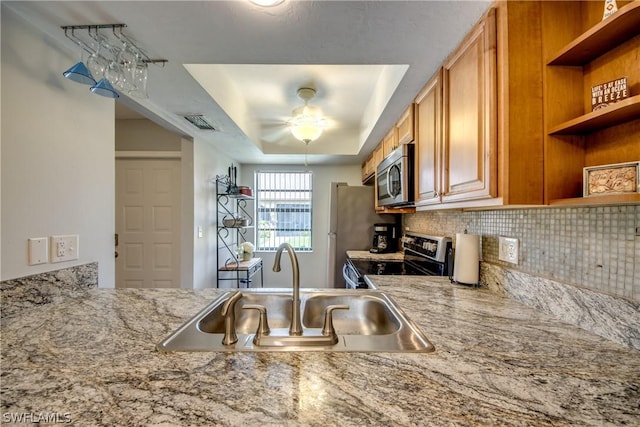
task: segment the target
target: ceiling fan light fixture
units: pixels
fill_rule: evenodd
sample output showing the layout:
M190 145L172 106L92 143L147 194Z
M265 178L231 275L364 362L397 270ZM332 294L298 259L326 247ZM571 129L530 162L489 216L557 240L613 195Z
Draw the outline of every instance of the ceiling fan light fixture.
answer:
M252 3L259 6L266 7L270 7L275 6L283 2L285 0L248 0Z
M302 114L293 118L291 121L291 132L295 138L307 144L315 140L320 137L323 131L324 124L324 120L320 117Z
M294 109L294 116L290 121L290 129L293 136L297 139L307 144L315 140L321 136L325 125L325 122L319 109L308 105L308 102L315 96L316 90L309 88L300 88L297 93L298 97L305 102L304 106Z

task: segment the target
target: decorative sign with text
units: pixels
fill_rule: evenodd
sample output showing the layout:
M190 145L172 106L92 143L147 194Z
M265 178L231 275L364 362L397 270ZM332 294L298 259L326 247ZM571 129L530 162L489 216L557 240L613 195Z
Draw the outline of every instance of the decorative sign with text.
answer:
M618 11L617 5L616 0L605 0L604 10L603 15L603 20L604 20Z
M591 96L592 102L592 111L598 110L611 104L622 100L628 97L629 93L627 85L627 77L623 77L618 79L597 85L592 87L592 92Z
M596 166L587 167L583 168L584 178L583 177L584 197L591 196L610 194L640 193L640 161Z

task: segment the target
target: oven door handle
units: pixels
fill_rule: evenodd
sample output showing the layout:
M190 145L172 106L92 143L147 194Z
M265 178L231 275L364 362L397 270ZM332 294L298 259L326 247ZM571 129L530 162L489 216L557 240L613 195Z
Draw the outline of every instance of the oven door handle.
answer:
M349 266L348 262L343 265L343 276L346 282L346 287L348 288L355 289L359 288L357 283L353 281L349 275L349 270L353 271L353 269Z

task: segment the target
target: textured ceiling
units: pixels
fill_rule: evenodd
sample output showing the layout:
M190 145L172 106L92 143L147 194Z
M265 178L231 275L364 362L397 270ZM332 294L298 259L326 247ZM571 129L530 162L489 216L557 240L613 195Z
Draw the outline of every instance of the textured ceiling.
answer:
M77 50L60 29L62 25L125 23L127 33L153 57L167 58L169 62L164 68L152 67L149 78L149 100L121 98L122 103L175 132L211 142L242 163L299 163L304 149L281 128L293 109L302 103L296 96L297 87L311 85L318 89L317 103L328 117L331 128L309 147L309 163L359 163L372 150L434 72L488 7L491 1L285 1L276 7L262 8L243 0L233 1L178 1L2 2L2 7L10 7L70 52ZM181 117L189 113L203 114L213 122L220 132L199 131Z

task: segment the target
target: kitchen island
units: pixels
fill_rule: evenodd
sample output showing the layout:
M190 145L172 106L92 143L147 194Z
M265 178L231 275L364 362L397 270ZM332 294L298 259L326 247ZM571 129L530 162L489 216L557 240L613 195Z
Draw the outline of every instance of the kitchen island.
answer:
M147 289L86 289L33 304L2 298L2 422L6 425L23 417L54 414L77 425L168 425L318 425L327 426L470 425L510 426L553 425L640 425L640 353L558 321L545 314L483 289L452 285L446 279L411 276L371 276L374 286L391 296L437 348L434 353L158 353L155 345L216 297L223 290Z

